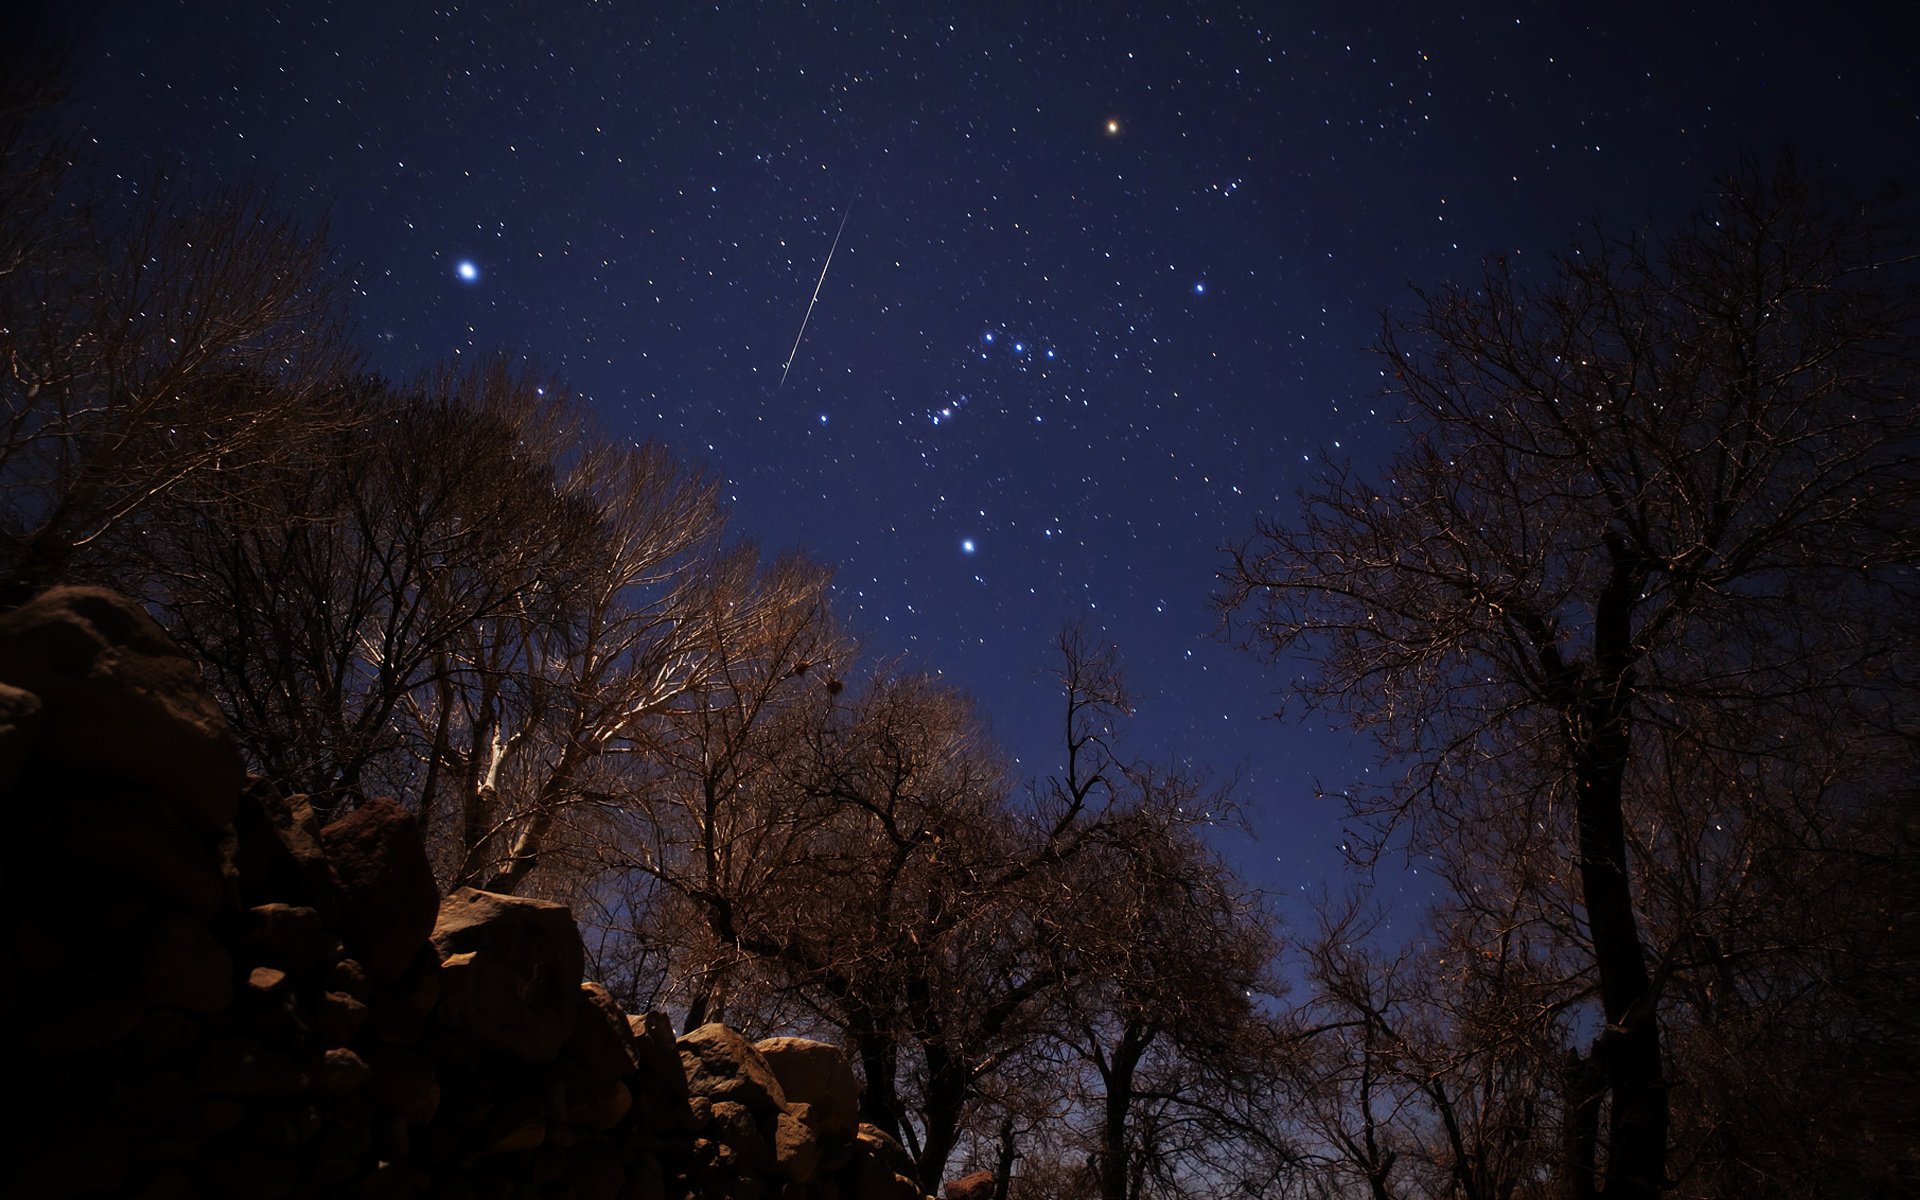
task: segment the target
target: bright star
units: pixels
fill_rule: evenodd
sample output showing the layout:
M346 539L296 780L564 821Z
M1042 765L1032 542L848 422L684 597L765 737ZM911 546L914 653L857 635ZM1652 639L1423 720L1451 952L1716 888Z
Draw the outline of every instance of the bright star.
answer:
M1204 281L1196 281L1193 285L1192 289L1195 294L1204 294L1206 290L1206 285Z
M455 265L455 273L462 281L470 283L476 282L480 276L480 271L476 264L470 260L462 259Z
M961 540L960 547L962 552L969 555L974 553L976 549L976 545L973 539L969 538Z
M1108 135L1117 135L1120 131L1120 125L1117 119L1110 118L1106 123L1105 128Z

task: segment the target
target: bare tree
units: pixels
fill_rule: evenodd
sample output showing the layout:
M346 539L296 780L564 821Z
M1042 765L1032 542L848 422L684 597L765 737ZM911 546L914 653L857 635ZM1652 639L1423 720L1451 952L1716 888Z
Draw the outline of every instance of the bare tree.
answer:
M1195 1194L1261 1196L1292 1164L1292 1152L1271 1107L1281 1050L1269 1009L1279 989L1267 973L1277 948L1265 914L1217 854L1202 842L1195 822L1225 822L1231 813L1224 796L1206 794L1180 772L1161 772L1134 765L1126 769L1127 787L1143 794L1094 846L1073 861L1076 980L1060 999L1059 1039L1091 1074L1087 1094L1093 1159L1102 1200Z
M141 525L154 594L181 638L204 660L249 755L276 780L331 808L380 791L413 798L445 881L506 891L529 888L586 901L603 862L601 842L621 834L636 780L658 775L662 722L751 671L819 607L825 573L795 559L763 568L750 546L728 546L714 483L652 446L615 446L600 439L560 385L520 374L499 360L474 371L438 371L401 390L369 383L346 402L353 419L328 438L256 466L238 492L195 485L188 503Z
M0 355L7 367L0 384L0 560L7 590L18 595L63 577L74 559L189 479L230 481L236 472L331 424L332 384L346 364L331 264L322 235L285 216L264 193L249 187L200 188L164 172L142 183L103 183L32 143L5 114L0 162Z
M1668 818L1709 812L1760 822L1784 810L1774 788L1670 794L1660 765L1706 760L1769 774L1808 804L1863 803L1860 787L1808 797L1799 784L1821 772L1801 734L1844 723L1865 751L1912 690L1911 660L1885 637L1914 602L1914 451L1911 294L1866 230L1823 214L1794 175L1749 171L1728 183L1711 211L1662 241L1600 238L1559 259L1550 279L1528 284L1498 262L1476 288L1425 295L1423 313L1388 333L1383 350L1408 414L1408 441L1377 481L1336 470L1307 492L1296 520L1267 522L1227 567L1223 606L1268 653L1305 652L1322 670L1304 685L1313 699L1343 707L1412 768L1403 786L1357 800L1366 812L1441 853L1449 832L1494 814L1543 829L1578 892L1573 938L1598 1001L1591 1044L1569 1073L1562 1167L1570 1196L1655 1197L1670 1183L1671 1079L1661 1020L1693 943L1656 916L1645 866L1702 861ZM1888 762L1879 744L1860 762Z

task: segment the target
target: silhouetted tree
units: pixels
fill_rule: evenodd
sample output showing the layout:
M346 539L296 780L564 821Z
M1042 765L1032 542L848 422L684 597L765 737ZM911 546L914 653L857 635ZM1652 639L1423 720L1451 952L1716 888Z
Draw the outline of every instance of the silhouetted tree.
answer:
M1705 898L1741 883L1739 859L1721 851L1780 822L1808 830L1796 812L1833 813L1869 804L1894 754L1899 712L1914 695L1910 648L1895 637L1915 598L1913 305L1904 275L1864 227L1823 213L1794 174L1748 171L1728 182L1710 210L1664 240L1596 238L1559 259L1547 280L1525 282L1499 261L1476 287L1424 295L1422 313L1388 332L1383 351L1407 413L1407 442L1376 480L1335 469L1307 491L1297 519L1267 522L1232 558L1222 603L1267 653L1305 652L1322 670L1302 685L1312 699L1342 707L1411 768L1403 784L1356 803L1436 855L1476 825L1538 829L1539 875L1564 866L1578 905L1566 930L1597 1002L1589 1047L1567 1068L1561 1166L1569 1196L1654 1197L1670 1184L1673 1070L1661 1032L1679 974L1714 969L1701 922L1668 904L1683 877ZM1839 775L1830 752L1845 744L1853 769Z
M244 469L331 425L335 381L349 359L342 346L330 261L322 235L287 217L262 192L246 187L201 188L165 172L139 184L116 180L114 192L24 133L11 109L0 114L0 350L9 367L0 383L0 585L16 597L67 576L75 557L96 548L129 518L157 504L190 478L232 486Z

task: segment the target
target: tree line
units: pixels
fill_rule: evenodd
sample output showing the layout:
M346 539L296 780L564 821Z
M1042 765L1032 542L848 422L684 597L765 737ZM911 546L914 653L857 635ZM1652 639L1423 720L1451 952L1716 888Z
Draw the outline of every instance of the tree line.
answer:
M597 972L630 1004L759 1031L814 1031L845 1044L864 1078L863 1117L902 1139L930 1191L961 1166L995 1169L1001 1196L1625 1197L1885 1193L1913 1179L1914 985L1915 477L1912 274L1872 224L1824 206L1793 170L1743 169L1695 220L1664 236L1596 234L1536 274L1495 262L1475 284L1420 295L1380 346L1406 420L1403 448L1374 475L1337 464L1229 554L1217 587L1227 625L1254 650L1313 667L1300 694L1377 736L1396 783L1343 797L1378 852L1415 856L1443 885L1420 937L1389 940L1364 899L1330 898L1289 925L1224 863L1210 831L1238 819L1228 788L1126 750L1127 691L1115 649L1071 628L1059 638L1059 773L1016 780L969 699L922 668L873 657L833 615L829 570L798 553L769 557L731 531L713 477L661 447L611 438L564 386L503 358L393 382L360 368L324 240L256 192L166 175L110 188L49 130L46 78L9 71L0 120L0 343L6 356L0 566L11 602L58 581L104 581L141 596L200 661L255 769L325 812L392 794L418 815L442 882L565 900L583 923Z

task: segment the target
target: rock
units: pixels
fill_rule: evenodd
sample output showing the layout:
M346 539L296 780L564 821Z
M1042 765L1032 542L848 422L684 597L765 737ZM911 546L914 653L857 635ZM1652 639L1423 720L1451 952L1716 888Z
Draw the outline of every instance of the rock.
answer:
M822 1157L819 1140L809 1118L811 1106L804 1102L790 1102L788 1109L778 1114L773 1138L777 1170L794 1183L805 1184L812 1182L818 1173Z
M633 1036L628 1019L606 988L598 983L589 981L579 984L578 1011L573 1030L563 1050L563 1055L575 1068L578 1077L597 1082L621 1079L633 1074L640 1067L633 1048Z
M145 1014L144 1006L131 998L115 995L89 995L82 989L76 989L77 994L57 996L65 1003L40 1021L28 1024L19 1037L19 1044L29 1055L53 1058L99 1050L121 1041L139 1027Z
M736 1032L719 1023L709 1023L679 1038L677 1043L689 1093L716 1102L724 1100L742 1103L756 1113L769 1115L786 1105L785 1094L763 1055Z
M166 919L148 941L141 958L140 992L149 1003L169 1006L209 1016L226 1010L232 1004L234 967L226 948L212 935L203 921L177 916Z
M561 905L461 888L443 901L431 940L442 961L439 1018L487 1047L529 1063L552 1061L569 1037L579 1014L578 987L584 966L584 950L569 910Z
M181 1168L169 1164L147 1168L124 1192L128 1200L199 1200L199 1190Z
M423 1124L433 1119L441 1103L441 1086L432 1062L423 1055L407 1047L392 1045L373 1045L364 1049L363 1056L372 1071L365 1094L379 1109L399 1115L412 1124Z
M980 1170L947 1182L944 1189L945 1200L991 1200L997 1178L992 1171Z
M281 796L267 781L255 779L243 794L234 819L236 838L233 865L239 879L242 902L250 906L276 902L305 906L332 907L336 885L319 839L321 823L304 796Z
M242 1097L264 1097L294 1095L306 1092L309 1080L292 1059L283 1052L247 1035L230 1033L212 1039L201 1051L197 1065L197 1086L202 1093L217 1096Z
M316 1034L327 1042L338 1044L350 1042L366 1023L369 1013L367 1006L348 994L341 992L325 991L315 1003L311 1023Z
M633 1036L631 1045L638 1062L636 1085L642 1100L657 1100L660 1106L670 1109L685 1109L689 1096L687 1081L670 1019L663 1012L649 1012L643 1015L630 1015L627 1020Z
M894 1137L872 1124L863 1122L858 1125L856 1139L864 1154L886 1169L889 1174L911 1178L915 1173L916 1168L912 1158Z
M363 967L355 959L345 958L330 965L326 972L325 986L328 991L342 993L364 1004L371 996L372 988Z
M0 795L10 790L31 753L34 735L40 720L43 706L39 698L30 692L5 684L0 684Z
M818 1041L789 1037L774 1037L757 1042L756 1047L773 1072L789 1102L804 1102L811 1107L810 1125L818 1133L837 1140L854 1137L858 1122L859 1085L847 1058L838 1047Z
M218 856L205 837L194 832L167 806L144 795L114 789L94 795L65 832L65 849L75 860L117 880L138 885L170 907L204 921L215 913L225 890Z
M291 1150L307 1144L320 1130L323 1121L320 1111L309 1102L255 1105L246 1122L247 1139L254 1145L273 1150Z
M270 903L249 909L242 944L272 964L295 974L304 974L333 961L341 951L339 939L328 929L320 912L312 907Z
M374 799L321 829L319 837L338 883L339 922L344 939L373 980L390 980L402 974L434 931L440 908L439 894L416 822L392 799Z
M309 1065L307 1071L313 1090L324 1096L344 1096L365 1084L371 1073L369 1065L353 1050L343 1047L335 1047L326 1050Z
M775 1169L776 1161L773 1141L754 1112L746 1104L731 1100L715 1100L711 1106L707 1127L711 1136L734 1152L743 1167L757 1174L769 1173Z
M599 1132L610 1130L626 1117L633 1107L632 1093L623 1082L615 1079L595 1083L591 1082L570 1086L566 1093L567 1119L572 1123Z
M247 984L248 991L263 998L275 996L281 992L286 984L287 976L285 972L276 968L262 966L254 968L249 974Z
M509 1154L538 1147L547 1139L547 1129L544 1109L536 1103L523 1100L515 1103L501 1105L488 1119L482 1139L483 1155Z
M216 1200L276 1200L292 1191L298 1178L297 1168L286 1156L256 1149L236 1147L222 1150L209 1156L194 1168L205 1195Z
M233 819L245 777L241 756L197 667L138 604L114 592L88 586L52 588L0 619L0 682L35 694L43 706L33 738L32 760L80 776L109 778L162 797L194 832L213 833Z
M425 1030L427 1017L438 1004L442 965L438 954L429 946L416 958L415 962L400 979L377 990L372 1007L371 1035L382 1041L407 1044L417 1043Z

